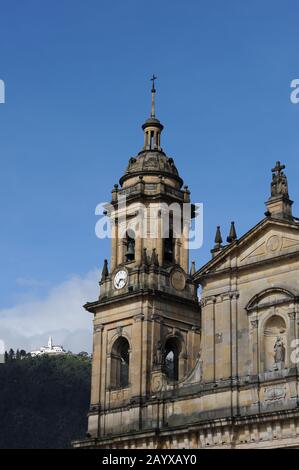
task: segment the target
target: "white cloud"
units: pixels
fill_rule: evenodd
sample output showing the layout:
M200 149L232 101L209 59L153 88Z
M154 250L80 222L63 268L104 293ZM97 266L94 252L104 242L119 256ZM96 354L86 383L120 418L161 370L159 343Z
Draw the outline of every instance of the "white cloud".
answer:
M36 287L44 287L49 285L50 284L46 281L42 281L37 279L31 278L27 278L21 277L16 279L16 283L18 286L25 287L35 288Z
M67 349L77 352L81 350L91 350L92 338L92 316L81 307L85 302L95 300L98 295L98 289L99 271L95 270L81 277L75 275L58 285L51 288L45 298L34 297L19 303L13 307L0 310L0 338L5 341L6 348L23 348L29 351L47 343L48 335L52 335L55 343L61 344Z

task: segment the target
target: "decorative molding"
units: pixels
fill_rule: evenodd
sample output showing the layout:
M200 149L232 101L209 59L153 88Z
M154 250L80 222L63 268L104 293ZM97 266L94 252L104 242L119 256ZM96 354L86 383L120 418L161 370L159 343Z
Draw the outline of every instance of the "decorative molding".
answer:
M227 292L223 292L216 295L207 296L207 297L201 299L201 305L204 306L211 303L216 303L216 302L220 303L220 302L228 300L237 299L239 298L239 292L237 291L225 291Z
M159 315L155 314L154 313L151 317L151 320L157 322L157 323L161 322L161 317Z
M291 320L295 320L296 316L296 312L292 311L293 312L288 312L288 316Z
M139 322L144 320L144 314L140 313L140 314L135 315L133 318L135 322Z
M123 327L122 326L118 326L116 329L117 334L120 336L121 336L123 331Z
M286 304L292 302L296 302L296 297L293 293L286 289L281 287L272 287L263 290L255 295L248 303L245 308L247 311L249 313L258 309L263 309L280 305ZM271 300L267 302L263 301L269 297L273 296L275 294L281 294L282 298L275 300Z
M252 329L256 329L258 326L258 319L254 319L256 320L252 320L250 321Z
M101 411L101 404L99 403L97 404L91 404L89 410L90 413L96 413Z
M104 328L104 325L100 324L96 325L94 325L94 333L102 332Z
M220 295L221 301L225 301L233 299L232 298L232 293L228 292L227 292L225 293L224 293Z
M200 333L200 326L198 325L193 325L191 328L191 330L195 333Z

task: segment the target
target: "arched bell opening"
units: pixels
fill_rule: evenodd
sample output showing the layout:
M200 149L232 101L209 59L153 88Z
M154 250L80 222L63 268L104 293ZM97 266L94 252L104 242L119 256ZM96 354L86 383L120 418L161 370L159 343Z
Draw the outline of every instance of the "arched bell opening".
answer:
M129 385L129 379L130 357L130 347L129 343L127 339L123 337L119 337L114 343L111 352L111 388L127 388Z

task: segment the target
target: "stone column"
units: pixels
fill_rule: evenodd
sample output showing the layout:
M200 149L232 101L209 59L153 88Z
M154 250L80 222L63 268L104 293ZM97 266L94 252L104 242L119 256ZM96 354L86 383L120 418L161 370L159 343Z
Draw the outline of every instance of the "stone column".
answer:
M203 364L203 381L214 381L215 379L215 316L215 309L216 297L211 297L202 301L202 330L203 346L202 350Z
M142 234L135 239L135 257L136 265L139 266L141 265L142 258L143 244Z
M233 293L231 303L231 333L232 355L232 377L238 377L238 302L239 294L237 293Z
M183 235L181 245L181 255L180 264L181 266L185 271L187 274L189 270L189 222L191 221L183 219Z
M130 373L131 375L130 380L132 392L132 399L139 399L142 395L143 385L145 381L145 377L143 375L143 361L147 359L143 355L143 324L144 316L141 312L140 314L134 316L134 322L132 328L132 354L130 368Z
M181 242L177 237L175 240L175 254L174 259L175 257L175 263L181 266Z
M101 378L102 360L102 338L104 326L100 324L94 324L93 343L93 356L92 363L91 386L91 405L100 403Z
M296 364L292 364L291 359L290 357L293 350L294 350L291 346L291 345L297 337L296 333L296 313L295 304L293 304L289 307L293 310L289 312L288 313L288 314L290 326L288 334L288 343L286 346L286 366L289 367L296 367Z
M100 434L100 421L101 399L101 390L102 356L102 335L104 327L100 324L94 324L93 343L93 358L92 362L91 383L91 392L90 409L92 413L89 417L88 422L88 432L93 436L98 437Z
M216 308L215 317L215 351L216 379L228 379L231 375L231 314L230 307L231 297L230 293L225 293L219 297L219 301L215 304Z
M111 249L110 270L110 272L112 272L116 269L118 262L118 222L116 217L115 219L111 221L112 225L111 230L111 234L112 238L111 245L112 249Z
M259 364L260 362L259 353L258 330L258 321L257 312L256 312L250 317L249 326L250 329L249 334L249 338L250 350L252 351L251 362L251 375L255 375L259 374L259 370L260 368Z
M200 350L200 326L192 325L191 331L188 335L189 340L189 344L187 348L188 352L190 349L191 353L188 356L188 371L190 371L195 365L197 361Z
M118 238L117 245L117 261L118 265L119 265L124 262L124 240L119 238Z
M163 235L163 219L162 214L160 209L158 212L158 231L157 248L157 252L159 265L162 265L163 263L163 240L164 242Z

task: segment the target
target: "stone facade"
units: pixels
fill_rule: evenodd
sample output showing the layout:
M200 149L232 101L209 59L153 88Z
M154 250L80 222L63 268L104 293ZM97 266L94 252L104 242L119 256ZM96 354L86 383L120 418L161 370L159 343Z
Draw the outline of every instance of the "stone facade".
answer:
M254 448L299 447L298 367L294 340L299 337L299 222L292 215L286 177L279 162L274 169L265 218L238 240L232 225L228 245L224 246L218 228L211 261L196 272L193 266L189 271L188 229L190 220L181 218L182 231L163 238L165 204L190 204L190 191L183 184L172 159L166 156L161 147L162 124L155 117L155 88L152 89L152 116L143 126L145 134L144 147L137 157L131 159L125 174L114 188L109 216L112 224L112 243L110 267L105 263L102 275L100 296L97 301L84 305L94 316L92 387L87 438L73 443L74 447L97 448ZM137 236L136 219L142 205L147 217L138 218L138 234L142 232L152 206L156 208L156 236L151 236L146 226L146 237ZM126 207L121 209L118 197L125 194L127 201ZM202 291L200 300L196 292L199 284ZM123 211L126 215L126 226L122 225Z

